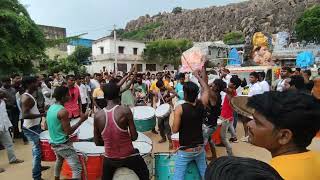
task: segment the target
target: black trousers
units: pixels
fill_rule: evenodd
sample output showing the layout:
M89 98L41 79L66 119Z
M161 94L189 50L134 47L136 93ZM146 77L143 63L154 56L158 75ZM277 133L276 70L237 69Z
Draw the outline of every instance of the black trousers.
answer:
M10 120L13 126L12 127L12 131L14 135L14 138L20 137L19 126L18 128L19 118L19 113L20 113L18 108L16 107L14 107L9 109L8 108L7 112Z
M171 128L169 122L169 120L170 116L167 117L163 118L158 118L158 126L160 133L161 137L164 139L165 139L167 135L167 138L169 140L171 140L171 134L172 136Z
M141 180L149 180L149 171L145 162L143 158L139 155L136 156L130 157L129 157L125 159L118 160L110 159L106 157L104 159L103 167L103 171L102 180L112 180L115 172L118 168L125 167L130 169L134 171L139 178Z
M87 105L89 104L86 103L84 104L82 104L82 113L85 113L87 109Z

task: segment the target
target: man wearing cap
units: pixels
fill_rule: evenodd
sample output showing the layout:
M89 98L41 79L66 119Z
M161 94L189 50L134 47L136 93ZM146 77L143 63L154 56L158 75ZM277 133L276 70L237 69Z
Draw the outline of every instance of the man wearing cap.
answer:
M301 179L316 180L320 179L320 173L319 169L320 165L320 153L318 152L308 150L307 148L311 143L312 140L320 129L320 103L313 97L304 93L296 92L268 92L263 94L254 96L247 99L234 98L231 103L236 109L246 112L246 114L252 114L253 118L248 124L249 136L249 142L257 146L267 149L272 154L271 166L276 169L283 178L287 180L294 180Z

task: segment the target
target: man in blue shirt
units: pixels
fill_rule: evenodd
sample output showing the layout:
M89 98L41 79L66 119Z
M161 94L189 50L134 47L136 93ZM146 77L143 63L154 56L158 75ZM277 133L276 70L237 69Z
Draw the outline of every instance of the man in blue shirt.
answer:
M175 89L176 92L178 96L178 100L184 100L183 84L185 80L185 74L183 73L179 73L178 77L178 81L179 81L176 86Z

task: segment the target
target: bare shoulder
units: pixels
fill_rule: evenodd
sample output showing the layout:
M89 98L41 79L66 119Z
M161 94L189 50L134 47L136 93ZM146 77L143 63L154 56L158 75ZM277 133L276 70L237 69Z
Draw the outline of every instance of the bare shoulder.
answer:
M62 109L58 112L58 117L62 118L63 117L68 117L69 114L68 111L64 108Z
M100 110L94 114L94 120L100 120L104 118L105 118L105 113L103 109Z
M179 105L175 108L175 112L180 113L182 113L183 109L181 104Z
M120 112L127 115L129 114L133 114L132 113L131 109L127 106L124 106L122 105L118 107L119 111Z

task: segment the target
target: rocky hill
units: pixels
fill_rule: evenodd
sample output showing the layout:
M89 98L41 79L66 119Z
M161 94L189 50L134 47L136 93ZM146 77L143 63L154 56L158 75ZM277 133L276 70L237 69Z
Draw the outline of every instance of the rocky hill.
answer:
M126 25L125 32L137 31L151 24L160 24L147 37L147 39L186 38L195 41L206 41L221 40L224 34L233 31L241 31L245 34L246 38L252 37L253 33L259 31L266 33L275 33L281 31L292 31L296 20L303 12L306 8L315 4L319 4L320 0L251 0L243 2L231 4L224 6L214 6L201 9L187 10L177 13L169 13L165 12L152 16L147 15L131 21Z

